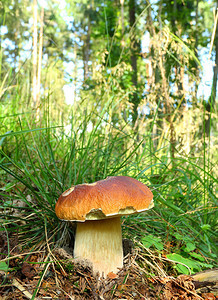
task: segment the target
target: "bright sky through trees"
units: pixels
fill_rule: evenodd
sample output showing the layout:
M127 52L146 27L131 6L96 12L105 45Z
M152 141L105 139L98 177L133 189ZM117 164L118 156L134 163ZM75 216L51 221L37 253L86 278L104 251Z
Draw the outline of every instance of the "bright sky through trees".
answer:
M213 73L213 64L212 57L209 57L209 47L202 47L198 53L202 68L201 82L200 82L198 90L198 97L202 97L206 99L210 97L212 83ZM71 82L71 83L66 84L63 88L67 104L73 104L75 95L78 93L77 89L80 89L82 84L77 84L75 87L75 83ZM74 17L72 12L71 16L68 15L66 11L66 2L58 0L57 2L60 9L60 13L64 19L70 29L72 21ZM149 45L149 34L147 31L142 37L141 42L141 46L142 52L148 51ZM64 63L65 68L65 72L70 76L73 72L75 65L72 60ZM77 81L82 83L83 77L82 62L77 63L81 65L78 69L78 79ZM38 1L39 6L47 7L49 2L42 0ZM151 5L157 4L158 1L151 1ZM27 48L30 48L30 42L28 44ZM211 0L206 2L211 3ZM3 30L2 34L4 34L4 27ZM155 7L153 11L156 11Z

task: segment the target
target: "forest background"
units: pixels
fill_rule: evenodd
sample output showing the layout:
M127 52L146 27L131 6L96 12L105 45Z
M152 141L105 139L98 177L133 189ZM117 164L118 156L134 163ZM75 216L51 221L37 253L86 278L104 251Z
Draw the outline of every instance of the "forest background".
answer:
M174 274L183 273L188 274L216 266L217 247L216 242L217 202L216 194L217 162L217 126L216 122L218 58L217 1L186 0L164 1L106 0L50 1L5 0L0 2L1 19L0 66L0 223L0 231L10 238L18 234L20 249L41 249L49 243L50 249L64 244L61 231L64 227L68 235L70 229L55 217L54 208L58 196L71 185L99 180L114 175L125 175L134 177L148 185L154 193L155 208L145 214L134 215L123 219L123 232L125 237L130 238L145 251L144 255L149 259L151 250L165 271ZM149 264L149 271L152 275L159 269ZM4 260L0 265L2 269L9 267L9 262ZM208 66L214 66L208 72Z

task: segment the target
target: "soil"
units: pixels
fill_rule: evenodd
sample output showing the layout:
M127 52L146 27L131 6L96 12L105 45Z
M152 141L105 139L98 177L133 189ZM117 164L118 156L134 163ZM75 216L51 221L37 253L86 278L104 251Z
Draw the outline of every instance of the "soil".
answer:
M0 235L0 262L4 262L9 263L9 269L4 271L0 271L0 300L38 299L92 299L96 300L123 299L144 299L151 300L155 299L166 300L198 300L202 299L213 300L218 299L213 285L196 290L196 286L194 280L191 276L181 275L176 278L169 276L152 276L146 273L144 269L136 262L134 253L127 255L123 267L118 274L109 273L106 279L101 279L98 275L94 275L89 267L85 267L75 263L71 255L61 248L51 252L49 247L43 250L34 251L27 253L21 251L17 245L17 239L10 240L10 249L14 249L10 254L10 260L6 259L8 249L6 236Z

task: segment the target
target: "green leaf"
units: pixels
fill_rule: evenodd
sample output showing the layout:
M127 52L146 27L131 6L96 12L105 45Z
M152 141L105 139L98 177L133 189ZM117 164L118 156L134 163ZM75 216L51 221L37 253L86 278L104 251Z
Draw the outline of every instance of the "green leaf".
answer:
M205 261L205 258L199 254L194 252L189 253L190 255L196 259L197 259L202 262Z
M167 258L177 263L181 263L183 265L177 265L177 270L182 273L186 274L190 274L190 270L192 274L193 273L201 270L200 265L197 261L185 258L177 253L167 254ZM184 267L181 267L182 266Z
M1 138L0 141L0 146L2 146L4 141L6 137L7 136L5 136ZM7 133L6 131L6 135L10 134L12 131L8 131Z
M184 250L184 251L189 252L190 252L196 249L196 245L194 243L188 242L187 241L185 249Z
M207 231L211 229L211 228L210 224L203 224L201 227L201 228L203 231Z
M202 268L206 269L210 269L214 267L212 264L202 263L200 261L199 265L200 264Z
M181 240L183 238L182 235L178 234L180 233L175 233L174 235L177 240Z
M180 264L177 264L176 267L175 267L178 272L182 274L189 275L190 273L189 269L185 266Z
M4 134L0 135L1 140L3 143L3 138L11 136L14 136L22 134L30 133L38 131L42 131L55 128L60 128L64 126L50 126L52 127L38 128L37 128L25 130L15 132L11 131L7 132Z
M158 250L163 250L164 247L162 242L160 238L161 237L156 237L151 234L147 235L147 236L142 238L142 242L145 247L150 248L152 246L153 246Z
M6 262L2 261L1 263L0 261L0 271L2 271L7 272L9 267L8 266Z

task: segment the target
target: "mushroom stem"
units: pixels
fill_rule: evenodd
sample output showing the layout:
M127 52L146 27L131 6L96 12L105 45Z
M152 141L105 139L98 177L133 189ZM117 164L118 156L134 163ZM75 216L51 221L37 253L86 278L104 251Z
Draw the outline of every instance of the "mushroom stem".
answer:
M86 259L91 264L95 273L98 272L100 276L106 277L109 272L117 273L120 270L117 268L122 268L123 264L123 256L122 237L120 217L111 218L100 220L95 220L77 223L76 235L75 239L74 252L74 258L77 260L82 262Z

